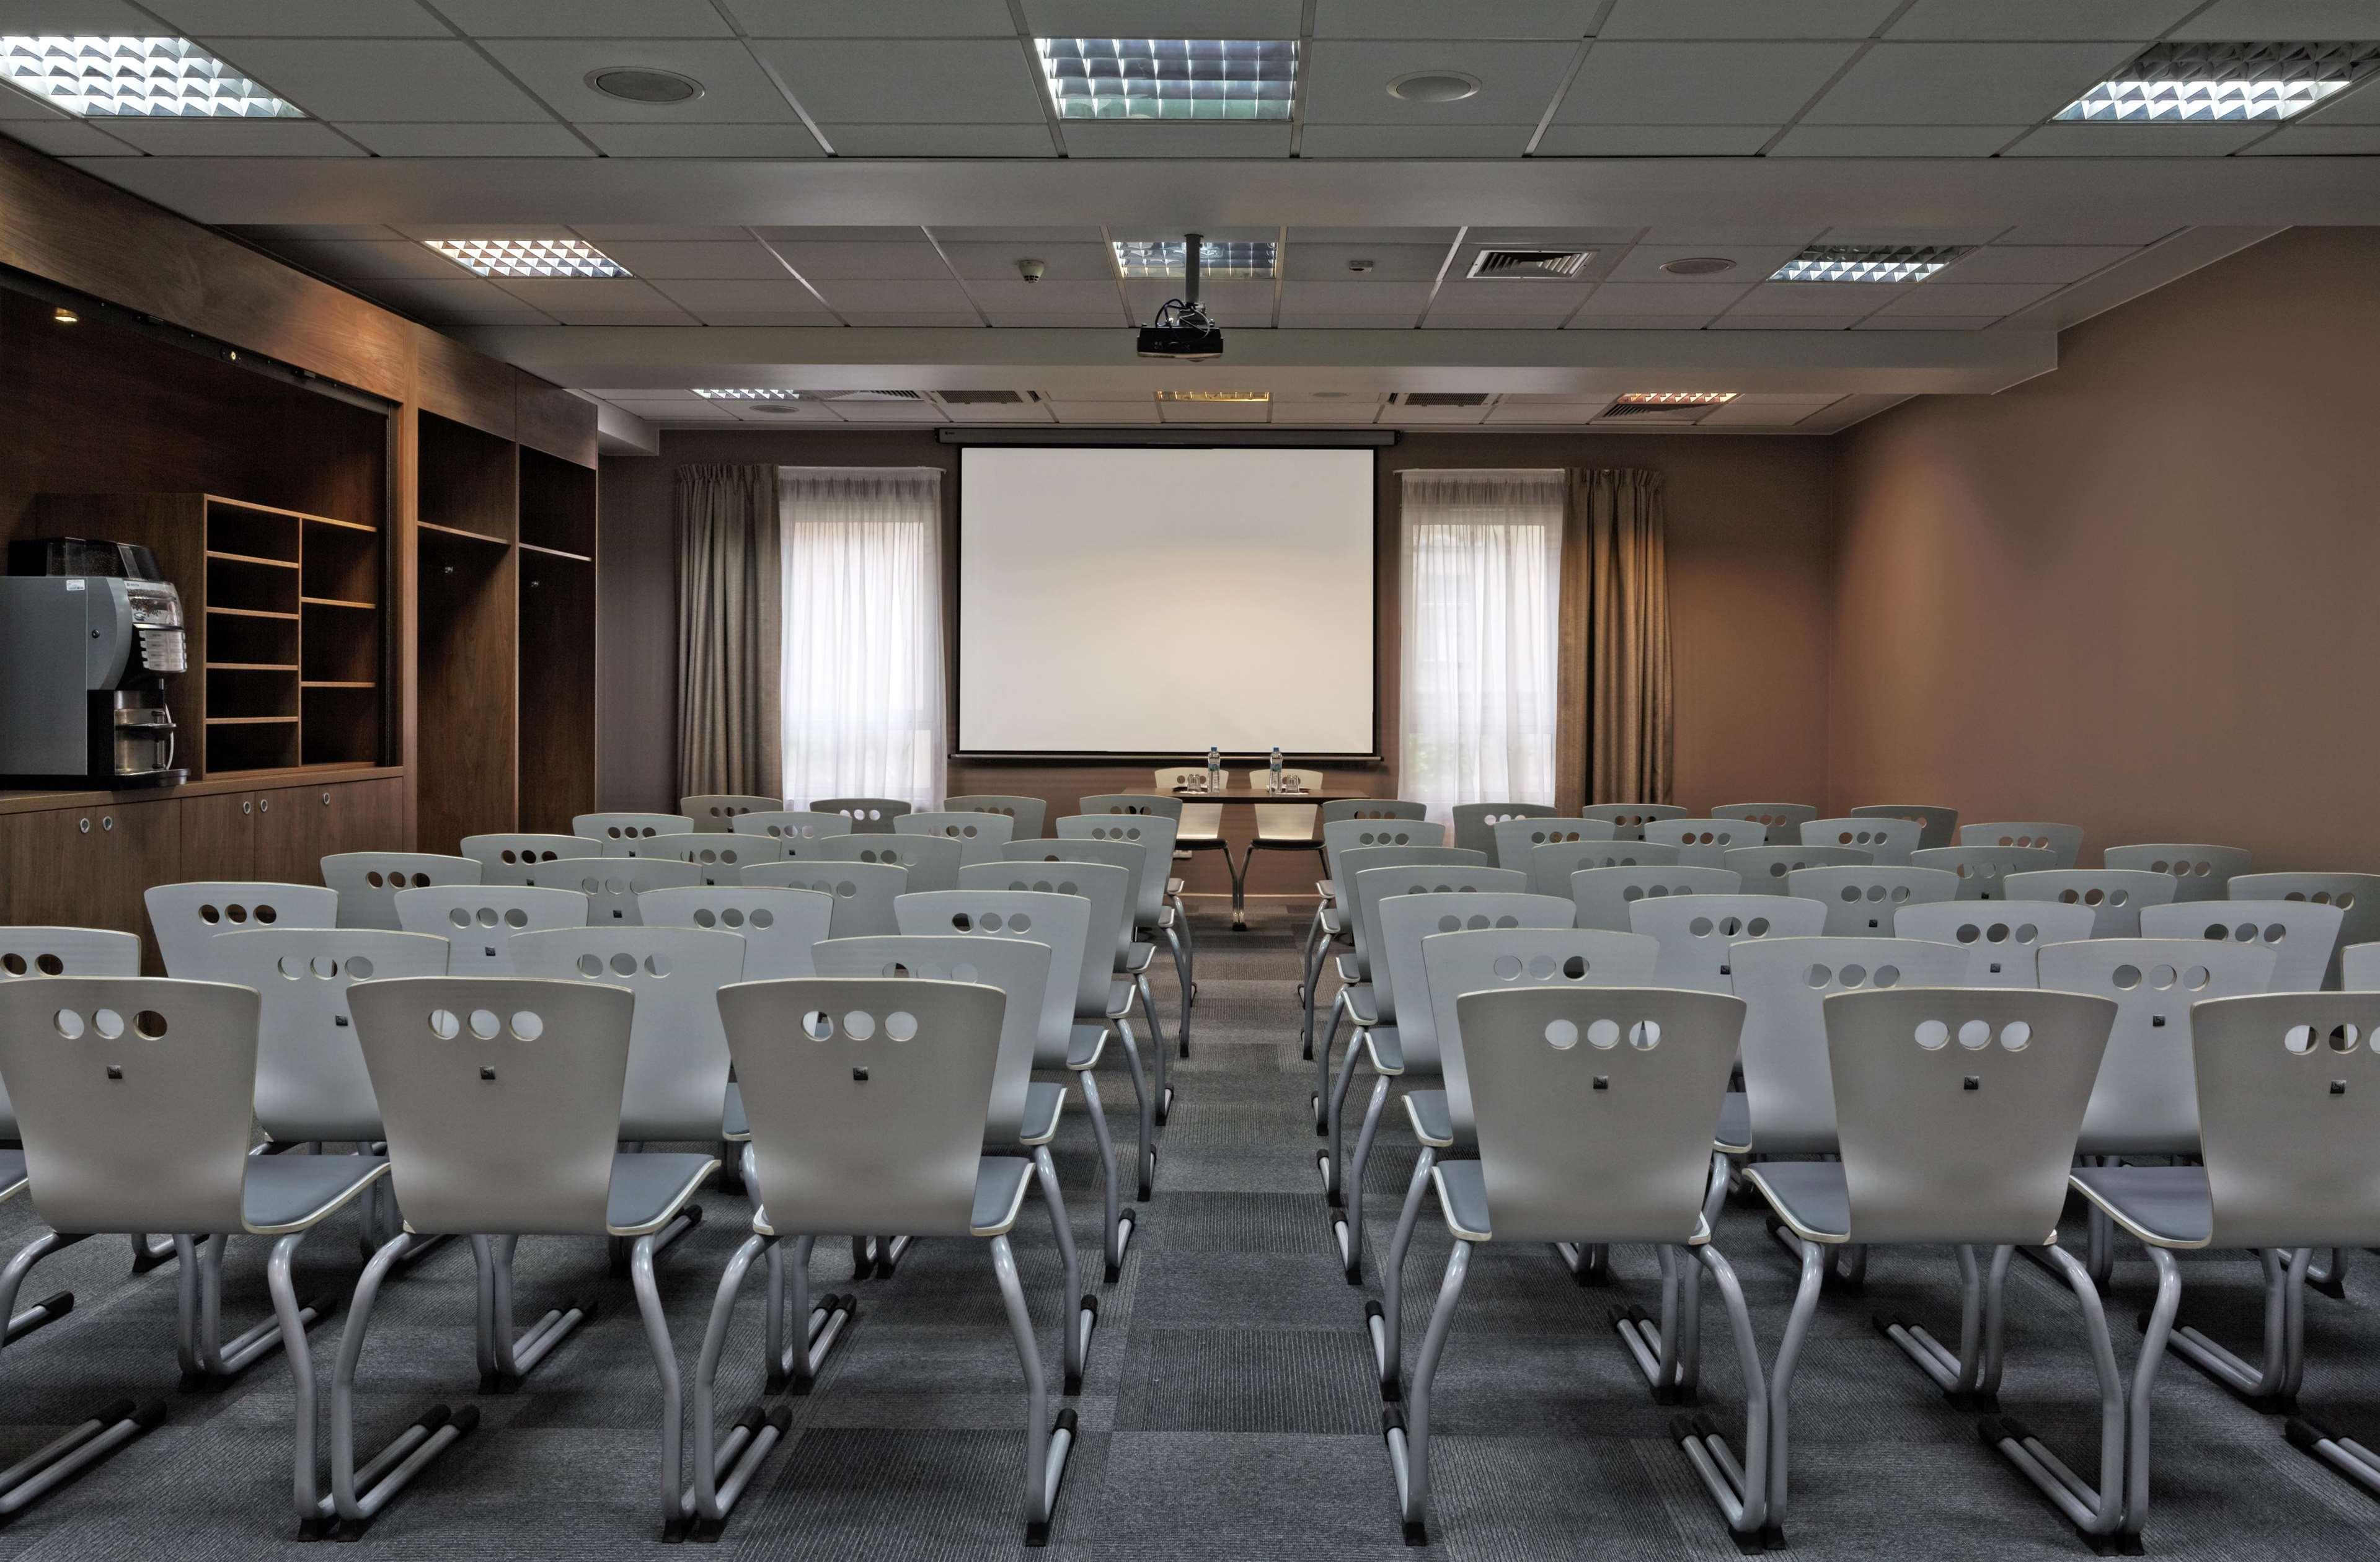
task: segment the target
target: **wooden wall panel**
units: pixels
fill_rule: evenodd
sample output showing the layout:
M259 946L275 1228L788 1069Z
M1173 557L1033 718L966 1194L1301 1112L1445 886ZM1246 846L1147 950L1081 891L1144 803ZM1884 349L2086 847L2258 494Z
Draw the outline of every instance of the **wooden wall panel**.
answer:
M507 440L514 438L517 428L516 370L510 366L487 357L450 337L424 330L417 340L410 397L418 407Z
M516 437L521 444L589 468L597 464L597 411L594 404L527 372L516 371Z

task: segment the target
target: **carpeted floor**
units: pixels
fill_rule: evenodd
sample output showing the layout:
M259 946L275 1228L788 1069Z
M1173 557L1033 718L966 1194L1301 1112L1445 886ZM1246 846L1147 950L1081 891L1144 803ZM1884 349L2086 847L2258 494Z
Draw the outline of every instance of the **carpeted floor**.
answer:
M1202 999L1145 1220L1119 1283L1105 1287L1076 1446L1049 1553L1078 1561L1403 1557L1358 1290L1341 1277L1316 1174L1292 995L1300 918L1260 911L1240 936L1204 914ZM395 1502L358 1549L403 1557L587 1558L656 1544L657 1392L626 1281L608 1277L601 1243L532 1239L520 1249L522 1317L564 1296L592 1296L602 1311L512 1395L476 1397L469 1255L451 1245L384 1294L358 1388L366 1447L436 1400L480 1405L481 1427ZM1432 1549L1465 1562L1561 1556L1726 1558L1735 1549L1605 1320L1611 1305L1656 1300L1651 1250L1619 1250L1611 1289L1580 1290L1541 1245L1480 1253L1440 1376ZM894 1277L859 1284L863 1310L770 1462L718 1545L722 1556L948 1562L1021 1556L1022 1386L981 1243L918 1243ZM37 1269L26 1299L71 1286L73 1316L0 1353L0 1462L21 1457L105 1399L165 1397L167 1423L0 1532L0 1559L301 1557L288 1505L288 1375L276 1356L222 1395L175 1395L172 1269L129 1279L121 1241L91 1241ZM1955 1271L1946 1253L1878 1258L1864 1296L1825 1300L1795 1397L1792 1550L1823 1557L2084 1556L2070 1529L1869 1325L1883 1311L1955 1328ZM2153 1555L2298 1562L2368 1556L2380 1538L2380 1505L2285 1445L2279 1427L2172 1360L2158 1383ZM2096 1430L2089 1358L2070 1299L2028 1265L2013 1266L2006 1406L2082 1465ZM2369 1439L2380 1434L2380 1374L2365 1363L2379 1324L2380 1259L2358 1253L2346 1302L2310 1299L2308 1410ZM739 1234L737 1200L708 1193L706 1225L665 1258L662 1277L681 1363L689 1372L718 1274ZM1748 1210L1730 1210L1719 1238L1744 1282L1767 1358L1782 1328L1795 1270ZM2233 1255L2185 1263L2185 1310L2242 1347L2254 1339L2260 1298L2252 1264ZM1028 1207L1015 1241L1054 1386L1058 1369L1057 1262L1038 1209ZM1099 1251L1095 1150L1077 1101L1061 1136L1060 1168L1085 1255ZM346 1296L360 1266L352 1223L341 1219L309 1243L301 1290ZM1398 1113L1371 1177L1370 1246L1384 1249L1412 1159ZM747 1286L722 1398L738 1405L759 1388L759 1285ZM1707 1290L1706 1404L1724 1423L1736 1414L1734 1362ZM2119 1361L2131 1364L2149 1269L2127 1253L2109 1307ZM233 1244L227 1321L261 1315L263 1241ZM1410 1262L1407 1293L1426 1310L1449 1247L1432 1210ZM1103 1080L1120 1146L1132 1143L1131 1092L1119 1067ZM845 1247L821 1243L812 1283L852 1290ZM314 1335L317 1371L327 1384L340 1319ZM22 1202L6 1207L8 1247L30 1227Z

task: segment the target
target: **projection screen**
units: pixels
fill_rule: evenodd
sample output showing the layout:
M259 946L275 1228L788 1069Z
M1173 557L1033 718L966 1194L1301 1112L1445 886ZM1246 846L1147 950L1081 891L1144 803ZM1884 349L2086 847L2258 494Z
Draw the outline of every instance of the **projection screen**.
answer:
M1140 754L1202 757L1211 744L1230 754L1366 755L1374 752L1374 454L1366 450L1237 448L1158 449L965 448L961 454L958 632L959 750L978 754Z

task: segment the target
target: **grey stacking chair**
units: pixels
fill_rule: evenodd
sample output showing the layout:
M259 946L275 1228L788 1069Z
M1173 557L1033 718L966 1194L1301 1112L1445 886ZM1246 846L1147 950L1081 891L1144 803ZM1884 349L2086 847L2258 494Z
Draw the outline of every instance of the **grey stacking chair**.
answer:
M2095 916L2091 937L2129 938L2141 937L2140 916L2144 908L2171 902L2174 881L2170 877L2136 870L2069 868L2010 874L2003 881L2008 901L2049 902L2089 908Z
M1861 866L1872 864L1870 854L1859 849L1806 845L1761 845L1736 848L1724 853L1720 866L1738 873L1742 893L1783 895L1789 893L1788 877L1796 871L1822 867Z
M1426 1078L1438 1073L1438 1055L1420 949L1424 936L1444 931L1569 927L1572 909L1567 900L1529 894L1525 877L1512 869L1429 870L1391 867L1357 875L1358 894L1375 936L1376 973L1369 992L1369 1017L1360 1014L1332 1090L1327 1127L1328 1145L1318 1154L1343 1268L1351 1284L1360 1283L1363 1262L1362 1176L1391 1083L1414 1072ZM1375 1074L1353 1159L1342 1163L1345 1100L1358 1055L1366 1059ZM1403 1007L1397 1003L1398 977L1408 982ZM1409 1025L1415 1035L1414 1051L1402 1045Z
M1800 826L1800 839L1804 844L1835 846L1864 851L1877 866L1912 866L1912 853L1919 848L1923 827L1909 819L1849 817L1807 820Z
M882 834L858 832L820 840L800 860L820 866L839 863L886 865L903 868L907 875L905 892L923 892L953 888L967 850L959 841L929 834L895 833L889 831Z
M1633 931L1656 938L1661 950L1655 980L1660 987L1724 993L1731 990L1732 951L1742 942L1769 938L1805 938L1822 935L1828 909L1817 902L1766 895L1706 894L1638 900L1629 907Z
M913 805L902 800L878 797L842 797L812 800L809 805L811 811L842 815L851 819L851 830L856 833L884 834L892 832L892 819L912 810Z
M604 842L606 854L611 854L615 843L661 836L694 832L694 819L683 814L619 811L591 813L574 817L572 825L574 834Z
M1331 817L1340 804L1325 804L1322 829L1323 878L1316 885L1320 897L1305 951L1296 996L1305 1009L1301 1033L1302 1055L1310 1058L1314 1050L1314 1022L1318 1003L1317 989L1333 943L1354 939L1352 903L1342 904L1338 854L1344 851L1381 846L1446 850L1446 827L1420 817L1420 804L1345 800L1348 808L1397 809L1395 813L1368 812ZM1475 859L1485 866L1485 853Z
M712 1379L733 1320L734 1299L753 1259L786 1241L856 1229L897 1230L923 1237L973 1237L990 1241L993 1269L1027 1384L1027 1414L1024 1514L1027 1544L1044 1544L1077 1424L1071 1408L1050 1418L1040 1353L1008 1239L1032 1180L1033 1163L1022 1156L984 1154L984 1106L993 1081L1004 999L995 989L953 981L820 979L739 986L722 995L737 1070L750 1098L761 1206L721 1280L695 1379L696 1508L710 1526L719 1523L756 1473L774 1439L713 1444Z
M1427 816L1427 805L1417 801L1383 798L1356 798L1336 800L1321 804L1323 825L1357 820L1382 820L1424 821Z
M1335 817L1390 817L1380 810L1407 807L1391 800L1355 799L1326 804L1287 802L1253 805L1253 832L1233 872L1234 926L1245 926L1245 881L1256 852L1322 853L1318 823ZM1282 773L1284 784L1309 792L1318 792L1329 783L1325 772L1286 768ZM1259 791L1269 785L1269 769L1246 771L1247 786ZM1373 810L1366 816L1350 810L1335 816L1330 811L1344 804ZM1419 804L1409 805L1416 811L1393 817L1418 817L1426 811ZM1225 854L1227 866L1232 863L1227 847Z
M638 898L642 926L652 927L689 927L736 934L746 945L739 980L774 980L815 975L811 947L830 938L835 902L830 894L818 890L779 887L733 887L692 886L648 891Z
M744 867L784 860L783 847L777 838L723 830L654 837L614 845L634 847L631 851L608 851L606 855L664 858L686 862L700 869L703 883L716 887L739 885Z
M1913 905L1948 902L1956 899L1956 876L1928 868L1870 866L1810 866L1790 872L1783 891L1794 897L1819 902L1827 907L1826 937L1896 936L1898 914Z
M2176 880L2176 903L2227 898L2228 880L2250 871L2252 854L2242 848L2202 843L2152 843L2107 847L2103 854L2106 867L2138 869L2172 875Z
M1554 817L1558 810L1550 804L1506 802L1456 804L1451 807L1451 844L1460 849L1479 851L1488 854L1490 861L1495 861L1497 826L1510 820Z
M2043 821L2001 821L1963 824L1959 829L1957 844L2048 850L2056 855L2055 870L2077 867L2084 831L2080 826Z
M1960 816L1958 809L1934 805L1887 804L1854 806L1848 817L1861 818L1901 818L1918 824L1921 831L1918 845L1920 849L1934 849L1956 844Z
M1075 1026L1070 1045L1078 1053L1086 1048L1084 1026L1112 1029L1122 1047L1134 1091L1139 1123L1135 1167L1138 1201L1146 1202L1153 1192L1157 1128L1164 1117L1162 1059L1145 1059L1129 1017L1138 993L1133 978L1116 974L1111 929L1127 926L1130 914L1130 869L1113 862L1061 859L1008 861L962 869L960 891L1023 891L1079 897L1087 902L1086 938L1073 1011ZM1109 1205L1110 1269L1119 1267L1133 1221L1129 1214L1117 1218ZM1094 1129L1105 1140L1103 1119Z
M702 870L695 865L662 856L624 858L608 856L584 859L558 859L528 866L524 876L528 887L575 890L584 895L589 902L587 926L639 926L638 896L652 890L694 886L703 883Z
M1732 869L1656 865L1640 867L1621 866L1578 870L1572 875L1569 888L1576 911L1576 926L1618 932L1632 932L1631 907L1640 901L1686 895L1739 894L1741 878Z
M509 938L516 932L587 926L589 920L590 899L581 890L510 885L435 886L400 891L394 902L402 931L443 937L450 944L446 975L499 976L515 975L509 952Z
M948 798L943 803L944 811L996 814L1014 820L1011 840L1039 838L1042 833L1046 817L1047 805L1045 799L1017 795L991 794L973 794Z
M1452 869L1486 866L1486 854L1451 847L1410 845L1358 845L1332 853L1333 886L1339 892L1337 902L1329 908L1333 938L1343 930L1351 949L1331 963L1341 985L1318 1047L1308 1044L1305 1050L1316 1063L1316 1088L1312 1100L1317 1134L1327 1133L1327 1101L1330 1084L1330 1059L1342 1019L1353 1018L1346 1006L1345 993L1371 979L1368 931L1362 926L1354 887L1355 875L1377 867L1425 866ZM1310 1037L1321 971L1316 968L1304 994L1307 1016L1305 1036Z
M779 797L747 794L698 794L682 798L679 812L694 820L694 827L697 832L732 832L735 817L752 814L774 812L784 808L784 801Z
M2380 874L2307 872L2282 872L2236 875L2228 882L2228 898L2300 901L2334 905L2343 913L2337 947L2324 982L2326 989L2341 988L2344 951L2352 946L2380 938Z
M483 884L521 886L528 883L528 875L539 865L563 859L599 857L604 854L601 839L569 834L536 833L493 833L463 837L459 848L462 854L481 862Z
M388 1132L391 1185L406 1217L405 1230L372 1255L355 1290L334 1372L331 1425L333 1498L346 1534L366 1527L439 1450L426 1443L399 1462L375 1459L358 1476L354 1453L354 1385L380 1291L391 1267L422 1237L469 1236L480 1275L478 1351L484 1393L534 1367L588 1314L583 1302L549 1312L537 1326L516 1335L509 1318L508 1257L521 1235L601 1237L631 1245L628 1270L662 1389L660 1484L663 1536L686 1531L678 1368L654 1273L660 1243L689 1222L689 1199L719 1165L708 1153L622 1152L621 1142L646 1131L622 1120L633 1064L632 1017L641 1000L625 988L574 975L570 980L454 976L361 983L350 992L357 1028ZM593 930L603 939L673 935L733 941L728 936L671 929ZM565 931L521 935L520 943L589 936Z
M337 921L342 927L398 930L400 926L394 902L395 894L408 888L478 884L482 881L483 867L476 858L402 852L368 852L327 855L320 862L325 886L338 894Z
M314 1454L316 1407L307 1327L329 1309L296 1295L295 1253L309 1232L382 1179L388 1163L379 1156L252 1156L258 1005L256 993L224 984L158 978L61 976L0 983L0 1073L8 1081L36 1215L49 1228L18 1248L0 1275L0 1317L12 1314L21 1280L38 1260L92 1234L172 1230L182 1256L176 1340L187 1386L223 1383L285 1343L294 1390L292 1495L305 1535L320 1532L324 1519ZM165 1406L120 1401L97 1411L1 1475L0 1514L12 1515L163 1421ZM226 1341L220 1326L220 1258L232 1234L275 1238L265 1269L274 1315ZM474 1417L468 1409L460 1418L436 1411L399 1435L391 1451L402 1455L462 1435Z
M1647 823L1688 817L1690 810L1672 805L1629 803L1609 803L1587 805L1580 809L1580 817L1603 819L1613 824L1616 840L1645 840L1644 828Z
M2380 942L2367 942L2342 948L2338 956L2343 989L2349 991L2380 991Z
M219 933L253 926L332 927L337 924L337 893L332 889L291 884L235 881L200 881L151 887L143 893L146 911L168 975L195 980L213 980L210 963L213 938Z
M1536 816L1500 821L1493 829L1491 859L1497 866L1526 871L1534 850L1548 843L1609 842L1615 840L1609 821L1552 816Z
M763 835L778 841L784 858L792 859L809 855L816 844L822 840L852 833L853 821L845 815L798 810L781 810L738 816L731 821L733 833Z
M2100 1473L2094 1488L2019 1425L1995 1415L1981 1423L1984 1440L2016 1463L2078 1528L2094 1536L2112 1537L2124 1520L2128 1411L2098 1296L2082 1265L2053 1244L2084 1110L2114 1015L2108 1000L2072 993L1919 987L1838 993L1824 1004L1840 1160L1757 1161L1744 1174L1800 1248L1801 1278L1770 1380L1767 1522L1780 1529L1786 1521L1792 1382L1816 1307L1829 1248L1849 1244L1954 1245L1965 1276L1978 1266L1977 1249L1990 1249L1993 1285L2006 1270L2006 1248L2040 1248L2077 1297L2095 1361L2101 1408ZM1969 1402L1990 1402L1997 1390L1998 1344L1988 1338L1962 1375Z
M1788 803L1746 803L1718 805L1710 809L1710 817L1730 818L1761 823L1767 830L1767 844L1779 846L1798 844L1803 841L1798 829L1802 824L1819 817L1819 809L1814 805Z
M2267 991L2313 992L2320 990L2333 959L2344 914L2338 907L2308 902L2233 900L2152 906L2142 913L2143 936L2266 946L2277 958Z
M831 895L835 900L830 936L840 938L891 934L898 930L892 906L898 897L909 891L908 870L894 864L793 859L747 869L744 876L745 888L788 888L814 890Z
M1676 817L1647 821L1643 827L1645 841L1676 847L1680 866L1726 867L1725 855L1731 849L1766 844L1767 828L1754 821Z
M1123 813L1150 815L1179 822L1185 807L1184 800L1164 792L1087 794L1078 799L1075 814L1080 815Z
M1676 849L1635 841L1587 840L1569 842L1551 842L1534 848L1520 865L1530 876L1532 893L1569 896L1572 874L1604 867L1669 866L1675 863Z
M2055 870L2056 855L2047 849L1964 845L1937 848L1923 848L1910 854L1911 865L1954 873L1960 879L1959 900L2004 900L2012 898L2005 884L2008 877Z
M1080 1085L1099 1150L1107 1284L1117 1280L1133 1221L1120 1208L1113 1150L1096 1073L1111 1029L1106 1020L1078 1021L1077 1006L1091 923L1092 901L1073 892L963 889L952 891L903 896L895 907L904 936L978 938L989 943L1029 942L1048 949L1048 972L1040 985L1038 1011L1032 1015L1031 1070L1069 1072ZM1069 1383L1077 1382L1097 1311L1095 1303L1069 1340ZM1061 1087L1037 1083L1026 1086L1025 1118L1055 1121L1050 1096ZM1038 1175L1047 1156L1046 1144L1034 1152ZM1062 1258L1066 1256L1071 1235L1062 1240Z
M1010 817L971 810L911 812L895 817L893 833L932 835L953 840L960 845L963 865L999 860L997 849L1014 839L1015 820Z
M1426 1544L1433 1382L1475 1245L1488 1241L1650 1241L1696 1261L1716 1278L1742 1362L1746 1400L1743 1462L1715 1457L1716 1431L1680 1439L1738 1536L1759 1537L1775 1520L1765 1509L1767 1399L1749 1316L1733 1271L1713 1245L1702 1210L1712 1165L1712 1137L1741 1023L1742 1004L1727 996L1622 987L1474 992L1459 999L1464 1059L1477 1124L1478 1159L1440 1162L1431 1173L1442 1217L1455 1241L1402 1408L1390 1407L1385 1430L1407 1544Z
M1117 924L1111 973L1125 1013L1135 1002L1149 1032L1149 1047L1143 1059L1149 1070L1150 1106L1155 1125L1161 1126L1168 1120L1172 1100L1167 1044L1147 974L1158 946L1136 941L1136 931L1147 904L1147 882L1167 859L1150 851L1145 829L1141 840L1131 840L1113 833L1070 835L1037 842L1014 842L1002 851L1006 866L1068 862L1107 865L1123 868L1127 875L1122 921ZM1077 816L1094 820L1094 827L1104 833L1112 816ZM1142 823L1127 827L1140 831L1145 824L1163 828L1172 821L1142 817ZM1091 935L1096 942L1100 924L1095 919Z
M1188 1057L1191 1010L1196 999L1195 947L1188 940L1188 921L1171 874L1176 831L1174 820L1160 814L1123 814L1113 810L1064 817L1055 822L1056 839L1063 841L1122 842L1140 846L1144 856L1135 882L1134 928L1154 939L1161 937L1170 949L1180 991L1176 1038L1179 1056Z
M2037 951L2051 944L2087 940L2093 936L2095 915L2091 908L2034 902L1980 902L1955 901L1948 902L1912 903L1895 913L1894 926L1897 937L1962 945L1979 951L1980 957L1969 979L1973 987L2036 987Z
M1420 972L1409 974L1404 991L1427 993L1427 1003L1408 1001L1397 1036L1409 1073L1427 1084L1434 1072L1439 1088L1407 1090L1403 1104L1420 1149L1380 1276L1382 1298L1365 1306L1384 1400L1399 1398L1402 1269L1432 1169L1439 1159L1475 1156L1476 1135L1460 1036L1458 999L1468 992L1524 987L1640 987L1648 985L1658 951L1652 940L1630 934L1575 928L1554 920L1560 913L1551 905L1519 914L1522 927L1426 931L1417 941ZM1590 1280L1603 1270L1601 1251L1565 1238L1554 1246L1575 1275ZM1385 922L1410 918L1426 896L1410 909L1402 897L1383 902ZM1361 1187L1361 1168L1350 1168L1355 1185ZM1360 1253L1360 1231L1347 1252Z

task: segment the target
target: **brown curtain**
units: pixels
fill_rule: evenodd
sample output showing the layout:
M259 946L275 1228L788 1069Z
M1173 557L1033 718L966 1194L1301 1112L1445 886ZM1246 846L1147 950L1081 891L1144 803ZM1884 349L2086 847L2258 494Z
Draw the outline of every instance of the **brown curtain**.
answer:
M678 622L678 772L680 794L731 793L778 795L782 788L782 567L777 470L771 466L700 465L678 469L676 490Z
M1583 710L1576 748L1585 803L1670 802L1673 781L1673 689L1663 477L1659 472L1635 467L1575 470L1565 551L1563 633L1566 667L1578 669L1580 701L1566 701L1566 710Z

